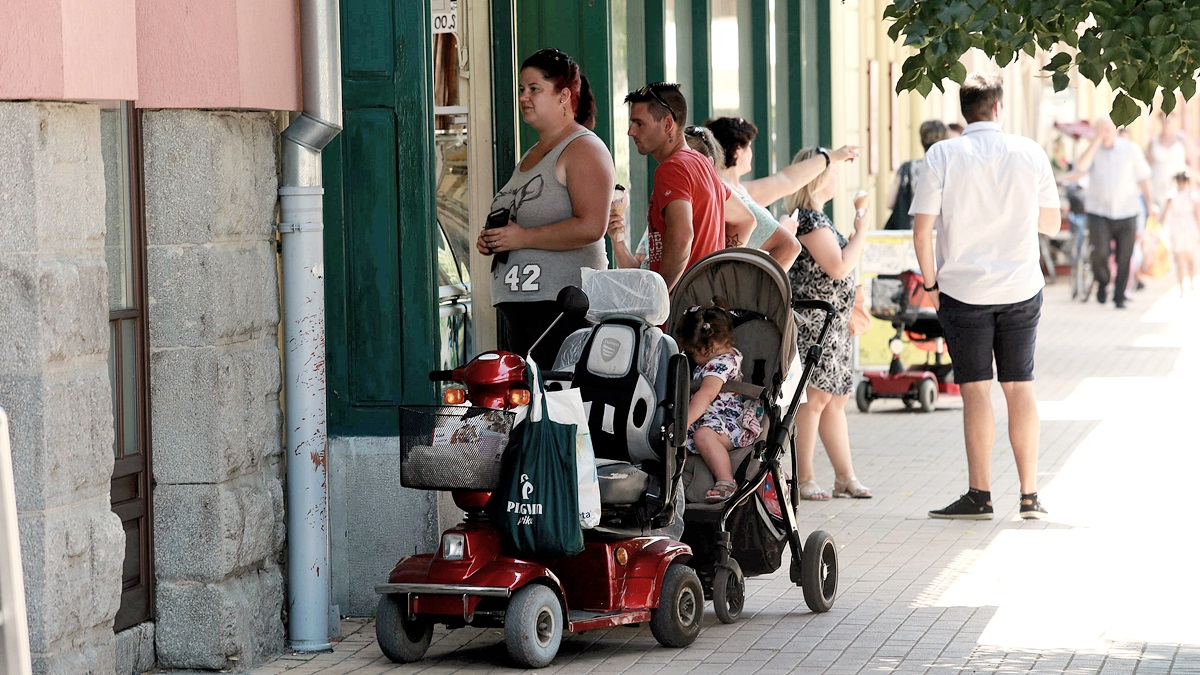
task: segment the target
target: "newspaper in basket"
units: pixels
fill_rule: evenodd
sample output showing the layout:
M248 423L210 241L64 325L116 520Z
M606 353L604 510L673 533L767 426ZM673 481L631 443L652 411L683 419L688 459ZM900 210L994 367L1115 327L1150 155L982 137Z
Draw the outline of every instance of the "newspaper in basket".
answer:
M450 490L456 489L495 490L501 471L501 463L513 424L514 414L508 411L465 406L400 407L401 484L408 488Z
M876 318L887 322L910 324L918 317L919 304L914 297L916 289L910 288L905 279L902 275L879 275L872 280L870 314Z

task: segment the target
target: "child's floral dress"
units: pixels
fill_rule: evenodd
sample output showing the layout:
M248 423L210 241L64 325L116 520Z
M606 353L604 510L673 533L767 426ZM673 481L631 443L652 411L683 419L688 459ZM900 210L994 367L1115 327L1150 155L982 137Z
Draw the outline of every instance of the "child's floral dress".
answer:
M693 437L695 430L702 426L710 428L723 436L731 439L735 448L752 445L761 433L761 422L757 413L758 401L747 401L742 395L731 392L720 392L706 411L688 431L686 446L689 452L696 453ZM723 382L741 381L741 370L742 354L735 348L732 353L716 356L706 363L696 366L693 373L693 381L700 381L709 376L719 377Z

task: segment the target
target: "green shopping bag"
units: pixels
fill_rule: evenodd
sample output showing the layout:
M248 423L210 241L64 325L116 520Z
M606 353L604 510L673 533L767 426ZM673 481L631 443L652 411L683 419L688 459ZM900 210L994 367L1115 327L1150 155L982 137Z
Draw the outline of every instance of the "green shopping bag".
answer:
M531 393L528 416L513 430L513 441L506 456L493 506L493 520L504 537L507 547L515 556L546 557L567 557L583 551L582 529L580 524L576 461L576 425L559 423L549 419L544 388L536 365L531 359L527 364L527 377Z

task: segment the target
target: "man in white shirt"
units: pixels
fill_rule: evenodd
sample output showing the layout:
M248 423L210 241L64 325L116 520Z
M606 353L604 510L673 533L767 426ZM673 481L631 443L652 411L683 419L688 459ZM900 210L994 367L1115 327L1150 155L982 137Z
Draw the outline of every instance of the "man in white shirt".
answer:
M1092 246L1091 260L1094 277L1097 284L1097 301L1102 304L1107 301L1107 289L1110 279L1108 257L1115 247L1117 271L1113 292L1114 305L1118 309L1124 309L1130 272L1130 262L1136 239L1137 220L1143 209L1142 199L1153 209L1151 182L1152 171L1141 149L1129 140L1119 137L1116 127L1107 116L1096 121L1097 135L1077 163L1077 171L1089 175L1089 186L1085 194L1085 206L1088 216L1089 237Z
M991 519L990 470L995 424L990 395L993 359L1008 408L1009 435L1020 480L1020 517L1041 518L1047 513L1037 498L1036 477L1040 427L1033 384L1034 354L1044 281L1040 266L1038 233L1055 233L1060 227L1059 197L1046 152L1032 140L1000 131L1003 93L1000 75L970 74L960 89L960 107L968 124L962 136L935 143L927 152L925 169L910 211L914 216L914 245L926 288L942 323L964 404L964 430L969 472L969 490L950 506L928 512L931 518ZM936 257L932 237L937 224Z

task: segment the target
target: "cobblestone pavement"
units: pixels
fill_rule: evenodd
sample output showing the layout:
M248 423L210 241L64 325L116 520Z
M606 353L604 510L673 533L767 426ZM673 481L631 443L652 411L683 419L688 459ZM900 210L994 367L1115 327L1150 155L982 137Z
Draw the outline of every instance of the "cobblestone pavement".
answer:
M841 572L839 595L832 612L811 614L785 571L747 580L746 612L737 624L721 625L709 608L697 643L683 650L660 648L646 628L619 628L566 637L549 673L961 673L1200 673L1200 584L1196 582L1197 537L1195 489L1199 460L1194 389L1200 379L1200 298L1179 299L1167 278L1134 295L1128 310L1069 301L1066 281L1047 287L1038 354L1038 393L1042 427L1040 493L1051 514L1042 522L1017 519L1018 487L1005 429L1007 418L998 385L994 390L998 435L992 474L996 516L992 521L933 521L925 513L946 504L966 488L960 401L944 398L933 414L907 412L895 401L876 402L870 413L848 412L858 476L875 490L875 499L801 503L801 531L825 529L838 541ZM509 668L499 630L438 629L426 660L415 665L394 666L380 654L370 620L346 619L334 652L315 655L288 654L251 672L255 674L508 672ZM823 452L817 452L818 481L829 488L833 476Z

